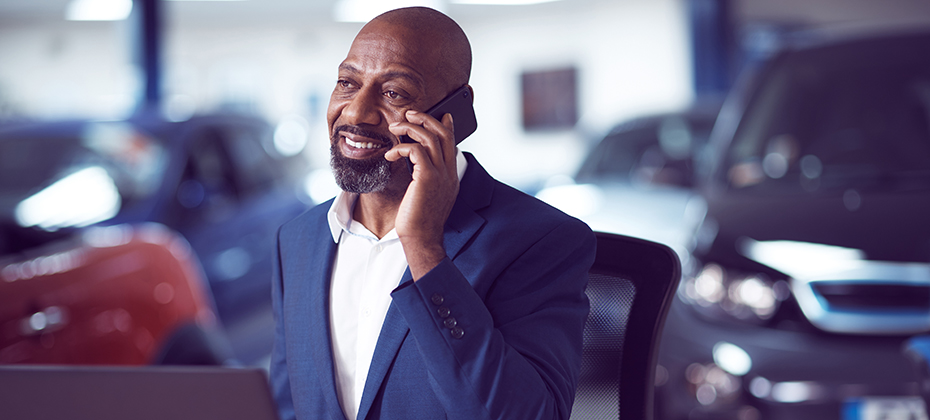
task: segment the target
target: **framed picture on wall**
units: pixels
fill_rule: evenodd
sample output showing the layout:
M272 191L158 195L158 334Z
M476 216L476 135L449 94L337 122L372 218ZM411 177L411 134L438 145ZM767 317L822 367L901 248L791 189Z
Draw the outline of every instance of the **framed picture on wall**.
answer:
M541 71L523 72L521 77L522 99L522 119L524 130L533 131L567 129L573 128L578 119L577 102L577 69L574 66Z

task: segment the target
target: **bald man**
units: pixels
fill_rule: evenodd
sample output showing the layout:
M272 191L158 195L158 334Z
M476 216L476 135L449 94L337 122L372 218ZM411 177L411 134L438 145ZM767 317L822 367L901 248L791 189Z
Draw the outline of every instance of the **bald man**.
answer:
M589 309L584 291L594 252L594 236L585 224L493 179L470 154L460 152L454 143L453 116L446 114L438 120L423 112L457 89L469 84L471 49L463 30L447 16L429 8L404 8L382 14L361 28L340 68L327 113L334 175L343 192L282 226L278 234L273 284L276 337L270 372L272 386L282 419L568 419L580 368L583 326ZM413 143L400 143L399 137L408 135ZM411 173L403 157L413 164Z

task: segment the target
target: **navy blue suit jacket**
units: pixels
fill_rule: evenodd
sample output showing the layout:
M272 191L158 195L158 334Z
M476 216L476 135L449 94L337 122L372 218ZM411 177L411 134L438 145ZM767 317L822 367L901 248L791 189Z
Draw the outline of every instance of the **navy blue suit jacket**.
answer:
M491 178L472 156L467 154L468 168L460 184L460 191L445 228L444 243L448 258L415 283L407 270L395 291L376 348L361 400L358 419L568 419L581 363L582 333L589 307L584 291L595 248L595 237L585 224ZM273 282L273 299L277 330L269 377L282 418L346 420L337 398L330 335L328 298L335 245L326 222L330 201L316 207L282 226L278 234Z

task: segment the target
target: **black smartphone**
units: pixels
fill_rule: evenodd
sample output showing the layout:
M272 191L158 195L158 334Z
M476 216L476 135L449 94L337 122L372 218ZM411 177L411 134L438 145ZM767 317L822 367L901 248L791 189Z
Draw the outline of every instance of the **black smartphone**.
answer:
M473 102L471 92L468 85L463 85L431 108L426 112L441 122L442 117L447 113L451 113L453 117L455 141L457 145L477 129L477 122L473 106ZM407 136L401 136L400 141L406 143L415 142ZM413 166L407 158L408 166L412 173Z

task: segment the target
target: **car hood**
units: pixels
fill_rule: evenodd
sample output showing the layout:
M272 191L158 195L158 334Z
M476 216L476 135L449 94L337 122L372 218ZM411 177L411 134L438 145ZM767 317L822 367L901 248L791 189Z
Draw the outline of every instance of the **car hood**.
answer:
M862 193L849 190L842 193L830 195L755 196L749 193L731 194L709 199L704 228L711 225L716 234L712 245L713 253L722 255L739 253L739 243L746 238L757 241L792 241L829 245L860 250L865 259L882 261L925 262L930 261L930 196L926 190L903 193Z
M585 222L592 230L618 234L644 239L666 245L673 249L685 265L691 255L687 248L695 224L703 217L705 208L701 198L688 189L673 187L655 187L635 185L627 183L605 183L601 184L575 184L546 188L535 195L540 199Z

